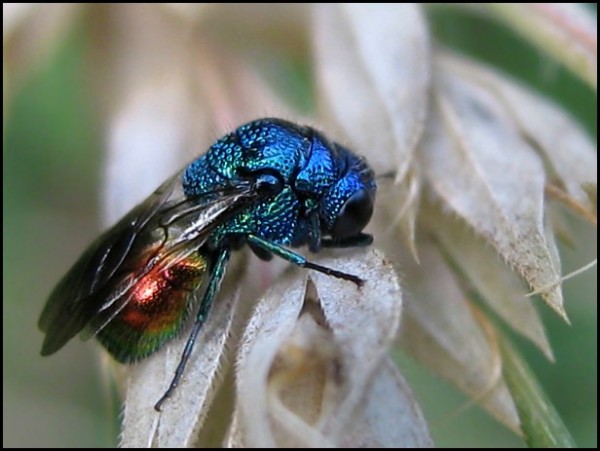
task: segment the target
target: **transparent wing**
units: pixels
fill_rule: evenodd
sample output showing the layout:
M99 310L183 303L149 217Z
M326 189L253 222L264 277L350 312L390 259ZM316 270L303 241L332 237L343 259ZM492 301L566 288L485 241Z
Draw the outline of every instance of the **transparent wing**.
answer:
M127 304L132 287L151 270L167 269L198 250L205 242L215 227L239 211L252 196L250 185L243 184L228 187L191 199L185 197L181 191L179 173L162 185L150 196L94 241L62 279L51 294L39 320L39 327L46 335L42 349L42 355L48 355L57 351L73 337L85 329L87 335L92 335L102 328Z

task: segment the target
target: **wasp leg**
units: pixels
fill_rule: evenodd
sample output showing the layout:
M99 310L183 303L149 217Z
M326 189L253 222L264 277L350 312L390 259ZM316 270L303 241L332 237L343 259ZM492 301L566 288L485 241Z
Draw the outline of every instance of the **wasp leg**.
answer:
M322 244L321 229L320 227L318 213L317 215L316 210L309 218L310 225L308 231L308 242L309 250L314 253L318 253L320 251Z
M266 250L300 267L315 270L325 274L331 276L350 281L354 283L359 287L363 285L364 280L354 275L338 271L309 261L303 256L279 245L265 240L254 235L247 235L247 241L255 246Z
M321 242L322 247L335 248L343 248L352 247L367 246L373 243L373 236L369 234L360 233L354 236L340 240L324 239Z
M207 287L205 292L194 324L181 356L180 361L176 369L174 376L168 389L155 405L154 409L160 412L162 404L169 398L178 385L180 381L194 346L197 337L200 330L207 318L208 313L219 290L231 252L229 248L225 247L220 252L217 257L210 276Z

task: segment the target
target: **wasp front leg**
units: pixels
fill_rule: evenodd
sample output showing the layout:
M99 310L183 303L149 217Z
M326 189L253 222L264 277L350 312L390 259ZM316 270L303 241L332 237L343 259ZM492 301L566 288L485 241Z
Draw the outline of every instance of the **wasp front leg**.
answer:
M363 285L364 280L357 276L332 269L309 261L302 255L274 243L265 240L255 235L248 235L247 238L248 243L272 253L298 266L303 268L315 270L330 276L353 282L359 287Z

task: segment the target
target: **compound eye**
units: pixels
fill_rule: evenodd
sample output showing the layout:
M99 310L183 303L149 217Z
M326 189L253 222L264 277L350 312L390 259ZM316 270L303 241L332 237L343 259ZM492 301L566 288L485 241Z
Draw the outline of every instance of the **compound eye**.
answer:
M366 190L362 189L353 194L345 203L341 208L332 230L332 238L337 239L342 239L354 236L361 232L363 228L367 225L372 215L373 209L373 202L371 197Z
M268 173L257 174L255 180L255 188L260 196L273 196L278 194L282 191L284 187L284 183L282 179L276 175Z

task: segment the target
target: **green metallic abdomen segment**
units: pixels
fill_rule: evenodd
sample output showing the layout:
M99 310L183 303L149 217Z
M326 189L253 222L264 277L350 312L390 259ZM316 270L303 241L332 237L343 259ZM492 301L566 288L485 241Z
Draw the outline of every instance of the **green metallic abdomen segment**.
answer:
M97 338L115 359L123 363L134 362L155 352L166 342L177 336L189 314L198 290L201 285L208 267L207 258L197 252L163 270L151 270L128 291L129 301L116 317L97 334Z

